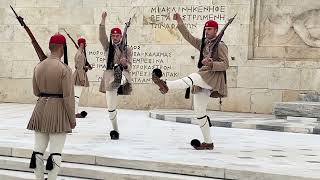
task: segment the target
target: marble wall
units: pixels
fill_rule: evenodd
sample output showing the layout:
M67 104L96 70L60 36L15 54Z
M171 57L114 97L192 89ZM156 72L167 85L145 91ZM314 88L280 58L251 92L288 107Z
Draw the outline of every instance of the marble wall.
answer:
M104 95L98 89L105 62L104 52L98 41L98 26L100 22L102 12L107 10L108 14L106 22L107 31L116 26L123 28L125 22L132 17L131 26L128 31L128 41L133 49L133 73L134 88L132 96L124 96L120 98L120 108L141 109L166 108L192 108L192 100L184 100L184 91L173 91L165 95L161 95L156 86L150 80L152 68L159 67L164 70L166 79L175 79L196 71L196 64L200 53L186 42L175 27L176 23L172 18L174 12L179 12L183 17L188 28L194 36L201 37L203 25L208 19L215 19L222 27L230 17L237 13L236 18L226 31L223 39L229 48L229 55L230 67L227 72L229 90L229 94L220 107L218 100L214 99L210 102L209 109L228 111L263 113L271 113L274 101L289 101L296 100L300 92L316 91L320 82L319 77L320 44L319 17L320 2L311 0L299 1L293 0L145 0L0 0L0 102L14 102L33 103L36 99L32 93L31 79L34 66L39 62L25 31L18 23L10 9L9 5L14 6L18 14L24 17L25 21L32 31L46 53L48 53L48 38L57 31L63 32L64 27L74 38L81 36L86 37L88 42L87 51L88 59L94 69L88 73L91 86L85 89L81 97L81 104L85 106L106 106ZM74 67L73 58L76 50L68 39L70 66Z

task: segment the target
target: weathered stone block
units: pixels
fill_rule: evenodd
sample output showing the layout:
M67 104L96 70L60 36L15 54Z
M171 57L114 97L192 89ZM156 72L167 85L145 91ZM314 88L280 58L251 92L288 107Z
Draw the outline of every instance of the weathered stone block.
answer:
M142 84L134 84L135 89L136 88L135 92L135 96L139 97L138 100L138 102L139 108L144 109L149 109L164 108L165 100L165 96L162 94L160 92L155 84L148 84L150 85Z
M239 66L255 67L264 67L279 68L284 67L285 61L276 60L272 60L256 59L250 59L248 60L243 64Z
M38 59L34 49L31 43L6 43L6 45L1 48L0 49L0 59L9 60L27 60Z
M190 99L185 99L185 90L178 90L174 89L176 90L169 90L169 91L165 96L165 102L164 107L171 109L172 107L172 109L176 108L181 109L191 109L192 103L192 96L190 93Z
M176 44L181 43L181 39L180 34L177 30L172 28L173 29L155 29L155 43L160 44Z
M12 78L12 67L13 61L7 60L0 60L0 78Z
M248 48L250 47L246 46L232 45L226 44L228 47L228 55L229 65L232 66L240 66L244 64L248 61Z
M107 1L105 0L83 0L83 7L86 8L92 8L99 7L99 8L103 7L107 7Z
M320 102L320 97L318 93L316 92L311 92L307 93L301 93L298 95L298 99L299 101L314 102Z
M24 19L24 21L28 26L33 25L44 25L48 24L48 19L51 19L52 17L51 11L55 13L59 11L53 10L50 11L50 8L43 7L45 8L15 8L15 10L20 17L21 15ZM19 24L20 27L20 25L18 21L15 16L12 15L10 21L13 21L14 24ZM11 13L13 13L11 9L7 9L11 11L7 13L13 14ZM51 23L49 24L53 24L55 23ZM9 22L9 19L8 20Z
M83 0L61 0L61 7L66 8L82 8L83 6Z
M90 82L90 86L85 92L82 104L85 106L103 107L107 107L107 105L105 95L104 93L99 92L99 87L100 83L98 82ZM86 95L87 93L87 97Z
M283 65L287 68L292 68L299 69L297 68L306 69L311 69L320 68L320 62L314 61L308 61L304 59L298 59L300 60L292 61L285 61L285 65Z
M0 24L6 24L4 23L5 21L5 9L4 8L0 8Z
M298 101L296 102L278 102L274 103L274 109L273 111L274 115L279 116L289 116L302 117L319 118L320 116L320 102L308 102Z
M131 85L133 86L133 90L131 95L118 96L119 98L119 106L118 106L119 108L128 109L142 109L140 105L139 106L138 101L139 97L134 94L138 91L138 90L136 86L134 85L136 84Z
M64 29L68 32L73 39L77 42L78 38L81 36L83 36L86 40L88 45L89 44L100 44L100 42L98 40L98 26L96 25L60 25L59 28L59 32L65 34ZM69 44L74 47L72 42L69 37L68 39L67 37L68 44Z
M226 35L223 37L223 41L228 45L240 45L247 46L249 41L249 25L243 24L231 24L225 32ZM232 33L232 37L231 35ZM242 33L239 33L240 32Z
M228 88L234 87L232 88L238 87L237 84L238 71L238 67L229 67L227 70L227 82Z
M284 102L297 101L298 99L298 98L300 91L288 90L284 90L282 94L282 101Z
M179 65L177 64L184 65L189 65L194 66L196 70L194 71L195 73L198 69L197 68L197 64L199 60L200 59L195 57L199 54L199 51L189 45L173 45L169 46L163 46L168 48L174 51L171 52L172 56L171 59L170 57L168 63L173 63ZM181 69L181 72L185 71L183 70L185 69Z
M15 0L3 0L1 1L0 2L0 8L8 8L10 4L11 5L14 5L15 4Z
M259 89L252 89L251 102L251 112L256 113L271 113L272 111L272 106L274 102L278 101L282 101L282 91L278 90Z
M272 47L264 46L262 47L255 47L254 50L255 55L253 56L256 58L284 58L286 56L286 52L284 47Z
M0 28L0 36L2 37L0 41L1 42L12 42L14 38L14 26L12 25L1 25Z
M94 15L94 10L89 8L80 8L70 9L58 8L60 9L54 8L55 9L52 8L47 11L50 13L48 21L49 24L57 24L58 21L59 23L59 25L82 25L84 24L89 25L94 23L93 19ZM82 18L77 18L80 17Z
M196 65L185 65L181 64L180 66L181 72L180 77L184 77L190 75L192 73L194 73L198 71L198 69Z
M36 5L36 0L15 0L15 7L35 7Z
M153 44L155 41L155 32L152 28L151 26L146 26L146 25L144 26L138 26L130 27L128 30L128 44L132 45L136 45L137 46L142 45Z
M119 7L134 6L132 5L137 6L142 6L146 1L142 0L123 0L121 1L108 1L107 4L108 7ZM148 1L148 2L155 3L152 1Z
M251 5L249 4L253 1L249 0L227 0L227 3L230 4L242 4Z
M300 86L299 85L301 72L299 69L285 68L269 68L269 71L268 88L275 89L284 89L299 90Z
M208 104L207 109L208 110L213 110L218 111L222 110L222 104L224 104L225 98L222 99L222 103L220 106L219 98L214 99L212 98L211 98Z
M228 96L227 98L223 98L222 109L224 111L229 111L246 112L250 112L251 104L250 98L251 96L251 89L241 88L229 88L228 91Z
M61 0L39 0L41 1L36 1L36 7L60 7L60 4Z
M35 66L40 62L35 60L33 61L13 61L12 68L12 77L15 79L22 79L29 78L31 79L33 75L33 71Z
M320 89L320 70L318 69L302 69L301 72L301 78L300 89L303 90L315 90L319 91Z
M33 33L33 34L35 38L38 42L46 42L46 46L40 46L44 49L43 50L48 48L48 43L51 36L58 32L58 25L32 25L28 26ZM30 37L28 35L23 28L24 27L19 26L15 26L14 29L14 36L13 41L16 42L25 42L29 44L29 46L32 46ZM62 32L64 31L59 31Z
M267 88L268 86L268 81L267 81L269 73L268 72L268 68L261 67L238 67L237 87L241 87L258 88Z
M30 79L0 79L0 84L5 84L5 86L0 86L0 101L3 102L8 102L27 103L35 103L37 98L33 95L32 80Z
M238 15L236 17L230 26L233 26L235 24L249 24L250 18L250 6L247 4L242 5L238 4L233 5L230 4L226 5L227 12L226 17L226 22L236 14ZM239 3L241 3L240 1ZM242 34L241 32L240 34Z
M312 48L294 47L288 47L287 49L287 53L286 57L288 58L295 59L319 59L320 57L320 48Z
M126 13L125 11L126 9L122 7L108 7L106 8L102 8L104 9L98 8L96 11L97 13L99 9L101 13L95 14L96 23L97 21L99 25L101 21L101 15L103 11L106 11L107 13L107 17L105 22L107 27L108 26L112 25L113 27L114 25L122 27L123 26L125 25L123 24L129 20L129 17L126 17Z

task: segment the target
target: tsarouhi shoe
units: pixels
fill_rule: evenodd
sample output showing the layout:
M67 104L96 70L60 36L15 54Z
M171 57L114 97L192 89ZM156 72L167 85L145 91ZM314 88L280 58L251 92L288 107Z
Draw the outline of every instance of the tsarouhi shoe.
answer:
M166 94L168 91L168 85L167 87L166 82L160 79L162 75L162 73L160 69L154 69L152 73L152 80L155 84L159 86L159 89L162 94Z
M200 146L195 148L197 150L213 150L214 146L214 144L212 143L205 143L203 142Z
M204 143L206 142L200 143L200 141L196 139L193 139L191 142L191 146L192 146L197 150L213 150L214 146L214 144L212 143Z
M76 118L85 118L80 114L82 113L79 113L75 114Z

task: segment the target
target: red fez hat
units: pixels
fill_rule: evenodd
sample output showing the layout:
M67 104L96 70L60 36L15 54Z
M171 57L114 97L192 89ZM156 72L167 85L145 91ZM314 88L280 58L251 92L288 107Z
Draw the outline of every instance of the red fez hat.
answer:
M121 29L119 28L115 28L111 29L111 34L122 34Z
M50 44L66 44L66 38L62 35L63 34L57 33L51 37L49 43Z
M82 43L86 44L86 39L84 37L80 37L78 40L78 44L79 46L81 42Z
M205 23L205 27L213 27L218 29L218 23L217 22L213 20L210 20Z

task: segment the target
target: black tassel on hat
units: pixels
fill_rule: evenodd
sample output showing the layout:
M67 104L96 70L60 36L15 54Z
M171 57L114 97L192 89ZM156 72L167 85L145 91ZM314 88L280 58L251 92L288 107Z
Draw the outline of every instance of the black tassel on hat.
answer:
M110 39L108 52L107 63L107 70L110 70L114 68L114 60L115 48L113 44L111 39L112 33L110 33Z
M67 66L68 64L68 54L67 49L67 45L66 42L63 46L64 50L64 62Z
M203 51L205 46L205 29L204 27L202 35L201 44L199 59L197 66L199 68L201 68L203 66L202 61L204 57L203 55ZM191 91L190 87L186 89L185 95L185 99L189 99L190 97L190 89Z

